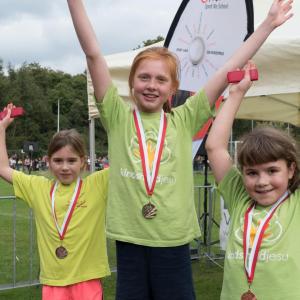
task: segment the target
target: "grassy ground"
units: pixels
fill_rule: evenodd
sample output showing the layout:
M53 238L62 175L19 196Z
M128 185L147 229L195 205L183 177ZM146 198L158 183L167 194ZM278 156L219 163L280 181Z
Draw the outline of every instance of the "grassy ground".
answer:
M41 287L37 286L22 288L18 288L1 291L1 285L7 284L18 283L25 281L37 279L39 270L38 261L38 257L35 237L32 241L30 238L30 229L35 233L34 223L31 229L31 225L29 209L23 201L17 200L14 206L14 201L10 200L0 200L0 296L0 300L13 299L17 300L36 299L41 299ZM216 260L218 266L205 256L208 250L207 246L203 244L203 237L201 240L192 242L191 247L195 250L200 247L197 258L192 260L193 274L196 295L203 300L210 300L219 299L223 272L222 268L223 260ZM110 300L114 299L115 283L116 275L114 272L111 277L105 278L103 282L106 300ZM195 196L196 206L200 216L204 216L203 207L204 189L200 187L195 190ZM0 196L4 196L13 195L13 191L11 186L0 180ZM108 249L110 265L114 270L115 265L114 242L108 241ZM202 186L204 182L203 177L200 173L195 176L195 186ZM16 231L16 252L13 254L13 229L15 225ZM220 251L217 246L212 246L210 250L212 251L214 257L219 257ZM215 225L212 229L212 240L217 240L218 236L218 229ZM213 208L215 220L219 220L219 208L217 204ZM16 278L12 276L14 268L12 260L16 256ZM14 225L12 216L15 212L17 216L16 222ZM203 232L204 218L201 218L201 226ZM213 183L213 179L209 176L208 181ZM31 249L31 243L34 247Z

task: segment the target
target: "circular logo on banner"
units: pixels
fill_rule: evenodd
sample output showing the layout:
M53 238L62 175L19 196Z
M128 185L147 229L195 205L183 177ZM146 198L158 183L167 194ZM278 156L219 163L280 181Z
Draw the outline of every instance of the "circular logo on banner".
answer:
M186 0L182 2L169 31L164 45L177 55L180 61L180 90L194 92L198 91L215 72L222 66L253 30L253 5L251 0L242 1L218 0Z

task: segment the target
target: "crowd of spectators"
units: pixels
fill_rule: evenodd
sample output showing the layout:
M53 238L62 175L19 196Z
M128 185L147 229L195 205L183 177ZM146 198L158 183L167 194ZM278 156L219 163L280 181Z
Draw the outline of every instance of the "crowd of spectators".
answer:
M23 171L31 174L32 171L43 171L48 169L48 164L46 156L36 158L32 159L28 156L23 157L19 157L15 154L9 157L9 162L10 166L14 169ZM107 155L99 156L95 161L95 170L101 170L109 167L109 163ZM203 157L198 154L193 161L194 171L202 171L204 166ZM86 166L87 164L87 171L91 170L90 169L90 159L91 158L87 157Z
M32 158L29 156L24 156L24 155L21 157L16 154L14 154L9 157L9 164L11 168L18 170L23 171L29 174L33 171L44 171L48 169L48 164L46 156L36 158ZM109 164L107 155L106 155L98 157L95 161L95 169L97 170L101 170L109 167ZM91 158L87 157L86 166L87 164L87 171L91 170L90 169L90 159Z
M109 167L109 163L107 155L103 155L105 156L99 156L99 157L95 159L95 170L101 170ZM87 169L90 170L90 157L88 157L87 160Z
M19 157L18 155L14 154L9 157L9 164L11 168L29 173L30 175L32 171L37 171L44 170L48 169L48 164L46 158L46 156L35 158L31 158L28 156Z
M29 156L18 157L18 155L14 154L9 157L9 163L11 168L18 170L31 174L32 171L43 171L48 169L48 164L46 156L31 159ZM95 170L101 170L109 167L109 163L107 155L99 156L95 161ZM204 158L198 154L193 161L194 171L202 171L204 164L203 162ZM90 159L91 158L87 157L86 166L87 164L87 171L91 170L90 169Z

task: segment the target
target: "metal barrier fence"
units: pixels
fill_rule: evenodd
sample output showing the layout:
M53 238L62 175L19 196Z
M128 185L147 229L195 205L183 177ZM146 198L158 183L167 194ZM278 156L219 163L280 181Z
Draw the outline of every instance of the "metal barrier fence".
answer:
M38 277L39 275L39 261L36 243L36 234L34 216L31 210L24 201L18 200L13 196L0 196L0 291L22 287L26 287L39 285ZM194 240L191 244L191 259L199 259L202 255L214 259L214 254L212 250L212 246L218 243L218 233L214 232L214 227L219 228L218 220L215 219L216 202L216 195L214 187L210 185L195 185L195 200L199 223L202 234L201 238ZM115 266L112 266L112 271L116 271ZM27 240L23 238L27 236Z
M35 226L33 213L23 201L18 200L13 196L1 196L0 199L0 290L5 290L14 288L31 286L39 284L38 279L39 268L35 237ZM19 209L21 213L18 213Z
M191 257L197 259L204 255L204 256L208 256L213 259L215 255L213 250L213 246L219 244L219 222L220 214L215 211L219 208L216 191L213 185L195 185L194 187L195 193L195 197L198 220L201 230L201 237L195 240L196 247L191 247Z

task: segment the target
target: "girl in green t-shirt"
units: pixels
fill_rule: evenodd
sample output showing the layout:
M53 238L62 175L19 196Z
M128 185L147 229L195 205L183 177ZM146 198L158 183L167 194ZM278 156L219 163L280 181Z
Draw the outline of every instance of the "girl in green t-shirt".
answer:
M283 131L268 127L256 128L242 138L238 151L239 172L234 165L228 150L228 144L234 119L243 98L251 84L249 71L255 66L251 63L247 64L245 77L240 83L231 85L229 95L213 123L206 142L206 148L211 169L230 214L231 221L225 260L224 277L221 298L223 300L236 299L300 299L300 289L297 283L297 275L300 271L300 257L298 240L300 205L300 192L298 188L300 183L299 162L299 152L295 141ZM283 278L290 273L295 275L295 280Z

